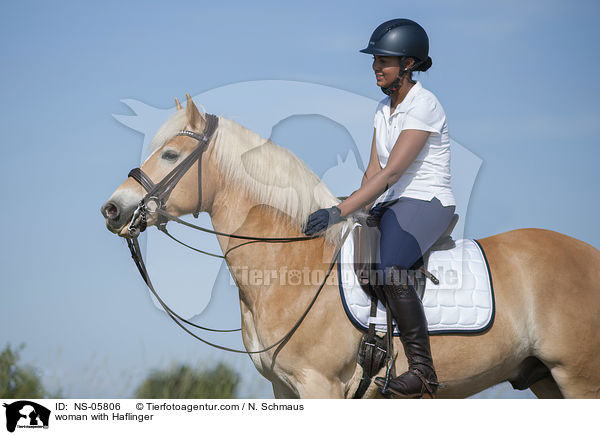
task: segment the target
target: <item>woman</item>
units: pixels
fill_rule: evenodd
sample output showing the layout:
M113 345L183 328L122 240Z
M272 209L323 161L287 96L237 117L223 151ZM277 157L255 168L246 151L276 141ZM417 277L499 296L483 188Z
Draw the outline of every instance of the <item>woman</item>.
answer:
M379 104L376 111L370 161L359 189L336 207L319 210L310 215L305 226L305 234L310 235L320 232L361 208L376 204L369 212L379 219L380 240L378 270L385 279L380 289L386 299L397 325L409 365L408 371L391 380L384 393L390 392L403 397L421 397L424 393L434 394L438 385L430 350L427 322L422 305L412 282L402 282L400 270L410 270L447 228L453 217L456 205L450 184L450 145L445 113L436 97L412 79L412 71L426 71L432 64L427 33L419 24L407 19L395 19L381 24L373 33L367 47L360 52L374 55L373 66L378 85L387 96ZM375 382L384 389L384 378L377 378Z

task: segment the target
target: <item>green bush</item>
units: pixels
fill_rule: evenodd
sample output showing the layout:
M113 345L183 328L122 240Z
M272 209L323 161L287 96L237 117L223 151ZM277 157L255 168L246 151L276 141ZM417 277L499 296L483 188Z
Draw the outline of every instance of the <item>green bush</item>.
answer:
M215 368L208 370L195 369L185 365L179 365L167 370L155 370L145 379L135 392L135 397L139 399L198 399L202 398L221 399L236 398L236 391L239 381L239 376L230 368L224 364L220 363Z
M41 398L48 398L49 394L45 389L39 376L33 367L20 365L19 366L20 352L24 346L22 345L16 349L11 348L10 344L8 344L0 354L0 397L6 399Z

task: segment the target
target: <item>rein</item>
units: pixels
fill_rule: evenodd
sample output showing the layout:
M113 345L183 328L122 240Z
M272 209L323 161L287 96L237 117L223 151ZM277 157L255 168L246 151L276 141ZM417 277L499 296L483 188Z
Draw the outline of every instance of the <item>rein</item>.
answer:
M151 292L165 311L178 326L199 341L215 348L231 352L246 354L255 354L265 352L275 347L280 346L275 352L274 357L292 336L309 312L316 301L330 275L343 244L345 240L351 231L351 226L347 229L334 253L327 271L323 280L312 299L298 320L286 334L278 341L260 350L250 351L234 349L212 343L200 337L188 329L185 325L212 332L239 332L242 328L232 329L212 329L195 324L183 318L171 309L160 297L154 288L145 265L138 240L139 234L145 230L148 216L154 214L158 215L157 228L178 243L200 253L223 259L234 249L253 243L284 243L310 240L321 236L281 237L258 237L225 233L194 225L166 212L166 203L170 194L177 184L197 160L198 166L198 204L193 215L197 218L200 212L202 196L201 183L201 159L218 126L218 119L215 115L207 114L205 128L201 134L187 130L180 131L176 136L188 136L198 141L198 146L168 174L158 183L153 183L149 176L139 168L132 169L127 176L137 181L148 193L143 197L133 215L128 229L129 235L127 242L132 258L142 278ZM247 241L228 249L223 255L213 254L193 247L177 239L168 232L166 226L170 220L197 230L212 234L230 237Z
M333 255L328 269L323 280L312 299L300 317L288 332L278 341L260 350L254 351L248 351L235 349L212 343L200 337L188 329L184 324L208 331L215 332L235 332L242 329L223 330L213 329L200 326L186 320L173 311L160 297L154 288L150 279L143 260L137 237L127 238L127 242L133 259L144 281L152 293L169 316L178 326L190 335L205 344L218 349L236 353L247 354L256 354L265 352L279 345L283 346L292 336L301 324L312 308L323 288L334 266L342 245L351 230L350 226L342 237L340 244ZM280 349L275 352L278 353Z

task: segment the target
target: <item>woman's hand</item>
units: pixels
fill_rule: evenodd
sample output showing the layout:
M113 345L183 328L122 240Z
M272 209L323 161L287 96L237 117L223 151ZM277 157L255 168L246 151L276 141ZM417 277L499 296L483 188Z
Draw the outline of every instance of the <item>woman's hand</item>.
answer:
M311 236L321 231L325 230L330 226L334 225L344 220L341 216L341 210L335 206L330 208L318 210L310 215L305 225L304 234L308 236Z
M381 217L385 211L385 207L380 203L368 211L369 215L366 220L367 225L371 227L379 226L379 223L381 219Z

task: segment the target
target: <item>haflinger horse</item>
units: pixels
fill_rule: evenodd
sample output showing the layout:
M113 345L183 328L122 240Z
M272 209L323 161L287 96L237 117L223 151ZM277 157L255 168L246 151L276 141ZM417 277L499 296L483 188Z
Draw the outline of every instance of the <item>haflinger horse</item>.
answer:
M518 229L479 240L488 260L494 287L496 312L493 325L483 333L438 335L431 337L432 354L442 387L437 394L437 398L464 398L502 382L517 378L525 361L535 358L548 367L550 374L529 387L540 398L591 398L600 396L600 251L581 241L553 231L538 229ZM290 151L278 146L230 120L219 117L217 129L201 158L201 173L195 164L183 176L172 191L165 206L168 213L180 217L196 210L200 192L200 211L210 214L214 229L222 233L263 237L300 237L308 215L316 209L333 206L339 202L313 172ZM305 312L340 243L342 228L341 222L316 238L290 243L248 243L227 253L226 261L239 290L243 344L248 352L261 350L282 339ZM348 398L354 396L363 370L357 363L357 353L363 333L350 322L343 309L337 283L337 268L333 269L321 292L303 321L279 349L249 354L258 371L272 383L275 398ZM197 141L185 135L177 135L182 129L202 133L207 117L198 110L188 95L186 109L181 107L159 130L151 143L152 153L140 168L156 183L197 147ZM102 209L109 230L123 237L129 237L128 225L145 191L134 179L128 178L116 190ZM396 373L403 373L407 368L401 343L394 339ZM225 252L246 241L217 234L221 249ZM316 279L283 280L275 276L282 271L320 277ZM383 397L372 383L363 398ZM265 274L262 280L247 279L254 270ZM158 217L150 214L146 225L156 225Z

